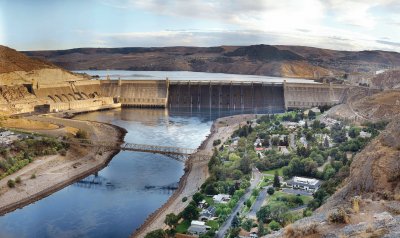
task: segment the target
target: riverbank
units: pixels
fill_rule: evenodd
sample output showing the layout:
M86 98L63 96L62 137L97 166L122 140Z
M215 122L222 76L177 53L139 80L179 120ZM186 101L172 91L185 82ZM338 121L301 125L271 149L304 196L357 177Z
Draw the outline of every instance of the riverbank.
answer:
M39 200L83 178L100 170L105 167L118 151L106 151L95 148L87 148L72 145L65 156L59 155L54 155L37 158L31 163L12 175L8 176L0 181L0 216ZM37 132L54 136L62 136L74 130L81 129L87 131L92 140L109 140L122 142L126 132L125 130L116 126L103 123L82 121L77 120L52 117L32 116L30 120L38 121L58 125L60 129L46 130L34 130ZM23 181L12 189L8 188L6 181L20 177Z
M191 199L189 199L185 202L181 202L183 198L186 197L190 198L193 194L197 192L201 186L209 176L208 169L208 163L209 159L200 161L198 161L192 158L197 156L195 155L185 164L185 174L181 177L178 188L165 204L149 216L146 220L130 237L141 238L151 231L165 227L164 221L167 214L172 213L178 214L187 206ZM220 139L223 144L241 124L245 124L247 120L255 119L255 115L250 114L248 115L238 115L225 117L215 120L211 127L209 136L206 139L199 147L197 153L204 155L205 154L209 154L210 159L214 148L213 141L219 139Z

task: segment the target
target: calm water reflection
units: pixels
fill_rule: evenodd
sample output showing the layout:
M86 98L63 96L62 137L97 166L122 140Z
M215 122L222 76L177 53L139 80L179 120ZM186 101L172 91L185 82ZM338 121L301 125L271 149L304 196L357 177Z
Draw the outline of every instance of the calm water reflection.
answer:
M50 196L30 205L6 215L0 218L0 237L10 237L14 238L29 237L126 237L133 231L142 224L146 217L162 205L173 192L159 187L175 184L183 174L183 164L164 156L146 153L130 152L120 152L113 159L107 167L98 172L97 176L92 175L82 181L69 186ZM246 113L251 113L251 111L238 111L234 112L214 110L215 111L205 110L199 111L190 109L175 111L170 111L158 109L119 109L110 111L96 112L77 116L75 119L99 121L110 123L123 127L128 131L124 141L135 143L176 146L190 148L197 148L209 132L213 119L231 114ZM146 189L146 186L155 186L155 189Z
M126 237L142 223L147 216L163 204L173 192L159 188L159 186L166 186L178 182L183 173L183 164L161 155L132 152L119 152L107 167L98 172L97 178L93 175L29 206L6 215L0 218L0 237ZM129 131L124 140L128 142L175 146L195 148L201 143L209 132L211 121L206 117L190 116L184 113L174 116L169 115L165 110L130 109L117 110L91 113L77 116L76 119L93 120L111 123L125 128ZM145 186L156 186L156 189L146 189Z

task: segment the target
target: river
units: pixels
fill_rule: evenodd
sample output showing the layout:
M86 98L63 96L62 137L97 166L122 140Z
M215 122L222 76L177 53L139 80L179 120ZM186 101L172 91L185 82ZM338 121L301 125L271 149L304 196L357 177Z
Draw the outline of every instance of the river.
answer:
M144 222L145 218L167 201L173 190L163 189L163 186L176 185L183 173L183 164L179 162L162 155L136 152L120 152L112 160L107 167L98 172L97 176L92 175L82 181L71 185L35 203L0 217L0 237L109 237L127 237ZM76 116L75 119L100 121L114 124L125 128L128 132L125 138L125 142L148 144L176 146L190 148L197 148L209 132L212 123L211 118L183 113L176 115L168 115L168 110L154 109L119 109L110 111L94 112Z

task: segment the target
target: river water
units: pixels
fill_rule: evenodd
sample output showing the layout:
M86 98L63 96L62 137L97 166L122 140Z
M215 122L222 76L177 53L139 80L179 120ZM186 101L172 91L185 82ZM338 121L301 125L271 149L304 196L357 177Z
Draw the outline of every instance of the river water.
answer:
M69 186L35 203L0 217L0 237L123 237L127 237L145 221L146 217L166 202L173 191L162 188L166 186L175 185L183 174L183 164L162 155L134 152L120 152L115 156L107 167L98 172L97 177L92 175L79 182ZM94 112L76 116L76 119L100 121L114 124L127 129L126 142L160 145L166 145L190 148L197 148L205 138L209 132L212 122L210 117L184 113L169 115L167 110L155 109L119 109L110 111Z

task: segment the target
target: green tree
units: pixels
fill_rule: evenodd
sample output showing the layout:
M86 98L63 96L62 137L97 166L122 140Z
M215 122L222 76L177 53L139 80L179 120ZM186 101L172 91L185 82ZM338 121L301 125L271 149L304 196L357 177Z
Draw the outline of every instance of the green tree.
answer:
M164 222L165 224L172 228L176 228L174 227L178 224L179 218L179 217L173 213L169 213L171 214L167 214Z
M145 238L166 238L167 236L167 235L164 230L160 229L156 230L155 230L147 234L146 234Z
M274 188L271 187L267 189L267 193L270 195L273 195L275 191Z
M189 204L182 212L182 218L189 221L197 219L199 215L199 212L196 207L191 204Z
M243 221L242 224L242 228L246 230L246 231L250 231L253 226L254 222L253 224L253 220L249 219L247 219Z
M271 211L271 207L267 205L268 206L265 206L261 207L261 208L256 214L257 218L260 223L265 223L268 219L270 217Z
M239 227L239 220L237 216L235 215L232 220L231 224L231 228L232 227L234 228Z
M327 136L325 136L324 142L324 146L325 148L329 148L329 141Z
M273 146L278 146L280 140L279 137L275 136L276 137L272 137L271 142Z
M314 111L310 110L309 109L308 117L311 121L312 120L316 118L316 113Z
M280 188L281 184L280 183L278 171L275 171L275 173L273 183L273 187L278 188Z
M239 169L244 173L242 174L249 174L251 171L251 162L250 158L247 157L249 156L244 156L240 161Z
M231 228L229 233L229 237L232 238L237 238L240 232L240 228L238 227L234 228Z
M349 137L354 138L358 137L360 134L360 130L358 128L352 127L351 127L348 133L349 135Z
M198 192L194 194L192 198L194 202L198 205L204 198L204 195Z
M276 231L280 229L281 227L279 223L274 220L272 220L269 224L269 226L271 230Z

